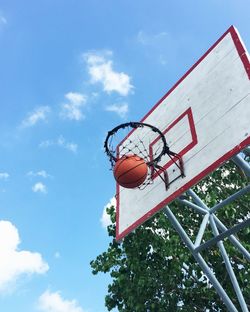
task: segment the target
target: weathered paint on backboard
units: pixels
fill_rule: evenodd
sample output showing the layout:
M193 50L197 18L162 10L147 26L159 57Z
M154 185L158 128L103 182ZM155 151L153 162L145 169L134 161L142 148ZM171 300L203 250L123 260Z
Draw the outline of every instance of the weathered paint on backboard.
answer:
M248 54L236 29L232 25L227 32L222 36L164 96L141 121L157 127L164 133L169 147L173 151L178 153L183 157L185 173L185 177L177 180L167 190L159 177L154 176L154 183L142 190L136 189L127 189L117 185L117 230L116 237L118 241L166 205L175 199L245 147L250 144L250 66ZM177 174L174 165L167 155L161 159L160 165L166 169L170 178ZM149 153L153 153L157 146L158 139L156 134L152 134L151 143L147 146ZM133 140L136 130L129 135L129 139Z

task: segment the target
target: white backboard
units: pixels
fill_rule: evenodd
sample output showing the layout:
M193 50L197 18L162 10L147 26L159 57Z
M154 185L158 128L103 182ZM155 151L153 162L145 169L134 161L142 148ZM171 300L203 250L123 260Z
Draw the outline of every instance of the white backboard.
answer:
M236 29L232 26L192 67L166 94L141 121L152 125L160 129L165 135L167 143L171 150L181 155L184 161L185 177L178 179L166 190L164 184L160 178L156 176L153 183L142 190L136 189L127 189L117 185L117 228L116 239L120 240L162 208L197 183L207 175L245 147L250 144L250 66L248 54ZM159 164L166 169L170 178L176 174L173 163L168 156L164 156ZM157 136L151 138L151 143L146 147L150 153L157 147ZM128 138L132 140L136 130Z

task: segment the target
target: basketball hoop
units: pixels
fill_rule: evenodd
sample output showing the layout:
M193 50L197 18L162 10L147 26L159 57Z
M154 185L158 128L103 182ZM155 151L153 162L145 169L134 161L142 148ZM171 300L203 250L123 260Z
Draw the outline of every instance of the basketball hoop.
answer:
M164 134L157 128L149 124L140 122L127 122L119 125L110 131L108 133L104 143L105 151L110 161L112 170L113 170L117 162L122 158L127 157L131 157L131 155L135 155L143 159L149 169L147 176L143 183L136 188L143 189L148 185L152 184L155 177L159 176L164 183L167 191L170 184L180 177L184 178L184 168L181 155L178 154L170 150L167 144ZM174 180L170 181L167 172L160 164L161 158L166 155L167 155L177 167L180 173ZM157 138L157 147L152 151L151 145Z

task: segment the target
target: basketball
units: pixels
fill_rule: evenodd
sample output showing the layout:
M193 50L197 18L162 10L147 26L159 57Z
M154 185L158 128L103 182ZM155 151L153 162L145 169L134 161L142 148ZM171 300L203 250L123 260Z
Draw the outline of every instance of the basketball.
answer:
M114 176L118 184L126 188L135 188L142 184L145 180L147 176L148 170L147 164L145 162L142 158L136 155L125 155L127 156L122 156L116 163L113 170Z

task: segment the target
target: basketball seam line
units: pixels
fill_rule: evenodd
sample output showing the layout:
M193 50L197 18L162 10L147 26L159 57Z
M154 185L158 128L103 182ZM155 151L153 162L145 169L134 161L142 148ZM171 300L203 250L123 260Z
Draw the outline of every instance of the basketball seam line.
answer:
M121 179L120 178L128 173L138 167L145 164L143 163L145 162L141 163L137 165L132 168L128 169L128 170L117 177L117 179ZM115 172L116 174L116 169Z

